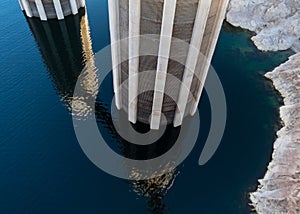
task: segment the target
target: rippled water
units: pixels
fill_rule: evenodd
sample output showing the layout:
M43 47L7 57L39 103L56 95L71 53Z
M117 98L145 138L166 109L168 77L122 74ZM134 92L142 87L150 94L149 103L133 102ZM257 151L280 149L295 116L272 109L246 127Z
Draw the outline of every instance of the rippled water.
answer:
M285 61L292 52L270 53L258 52L251 42L249 33L224 24L213 62L215 68L224 86L228 105L228 119L224 137L220 147L211 161L203 167L198 167L197 162L208 132L210 121L210 108L206 93L202 97L200 106L201 118L201 132L195 149L186 161L175 170L160 178L147 181L131 182L118 179L103 172L93 165L81 151L73 130L70 109L70 102L77 77L84 65L94 67L87 62L93 54L109 44L108 18L106 1L87 0L87 15L82 10L80 16L69 17L63 22L51 21L42 23L36 19L26 19L20 10L17 1L2 0L0 15L1 22L0 41L1 52L0 93L0 213L52 213L56 212L89 213L222 213L250 213L248 193L256 189L257 179L263 176L271 156L272 146L279 123L278 108L281 101L269 82L264 79L263 74ZM98 126L112 148L126 156L133 157L136 149L122 143L111 124L110 105L113 93L110 75L101 86L96 106ZM166 139L176 136L177 129L169 129ZM86 83L93 90L97 85L91 77ZM168 149L170 139L164 145L157 148L158 152Z

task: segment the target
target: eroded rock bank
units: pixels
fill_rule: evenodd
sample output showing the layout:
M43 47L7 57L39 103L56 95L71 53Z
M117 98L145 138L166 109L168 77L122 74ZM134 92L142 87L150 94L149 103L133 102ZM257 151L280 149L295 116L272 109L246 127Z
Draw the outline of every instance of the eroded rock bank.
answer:
M280 108L280 113L284 126L277 134L278 138L274 145L273 159L269 165L268 170L264 178L259 181L260 185L257 191L250 196L252 202L258 213L283 214L300 214L300 65L300 52L290 58L287 62L279 66L272 72L267 73L266 77L271 79L275 87L281 94L284 98L284 106Z
M300 51L300 0L231 0L229 4L227 16L227 21L235 26L244 28L257 33L252 39L259 50L271 51L286 50L292 47L296 49L296 51Z
M290 56L288 61L278 67L273 71L266 74L266 77L272 80L275 87L281 94L284 99L284 106L280 108L280 113L284 126L277 134L278 138L274 144L274 152L265 177L259 181L260 184L256 192L250 194L251 201L257 212L263 214L300 214L300 53ZM298 0L230 0L226 20L234 26L241 27L256 32L256 36L251 37L258 49L265 51L273 51L286 50L291 48L296 52L300 52L300 1Z

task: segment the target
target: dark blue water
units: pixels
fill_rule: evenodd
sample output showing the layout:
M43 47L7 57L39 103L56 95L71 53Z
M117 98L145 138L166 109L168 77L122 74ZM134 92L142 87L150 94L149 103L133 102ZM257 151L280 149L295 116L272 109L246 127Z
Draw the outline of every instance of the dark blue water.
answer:
M201 133L195 149L185 162L172 173L164 178L174 184L159 185L157 181L131 182L112 177L95 167L82 152L75 136L69 107L69 103L77 77L84 65L88 51L82 48L81 29L89 25L93 51L97 52L109 44L108 18L106 1L87 0L88 23L83 24L84 12L79 16L68 18L60 24L55 21L43 23L36 19L27 20L21 12L17 1L1 0L0 5L0 55L0 119L0 213L142 213L202 213L243 214L250 213L248 194L257 188L257 179L262 177L270 160L275 133L279 126L278 108L282 101L274 91L270 83L264 79L263 74L285 61L292 52L270 53L258 52L251 42L249 33L224 24L213 62L225 90L228 107L228 119L224 137L220 147L214 157L206 166L198 167L197 162L208 131L210 120L210 108L205 92L200 102L201 122ZM118 145L118 138L115 134L110 122L109 106L112 95L110 76L101 87L97 105L97 117L101 131L111 140L111 144Z

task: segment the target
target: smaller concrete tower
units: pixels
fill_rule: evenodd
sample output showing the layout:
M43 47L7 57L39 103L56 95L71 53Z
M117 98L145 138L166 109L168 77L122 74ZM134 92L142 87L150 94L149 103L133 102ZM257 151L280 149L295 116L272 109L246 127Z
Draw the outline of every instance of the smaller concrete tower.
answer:
M78 9L82 7L85 7L85 0L18 0L22 10L25 11L26 16L29 17L38 17L42 20L45 21L49 19L56 19L60 20L64 19L64 17L72 14L75 15L78 13Z

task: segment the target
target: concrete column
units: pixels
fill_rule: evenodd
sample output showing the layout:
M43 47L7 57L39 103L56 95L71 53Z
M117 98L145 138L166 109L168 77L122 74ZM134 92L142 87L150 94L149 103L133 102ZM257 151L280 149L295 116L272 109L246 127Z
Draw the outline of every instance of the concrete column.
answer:
M80 7L85 7L85 0L79 0L79 3Z
M150 122L151 129L159 129L161 118L162 107L163 103L164 93L166 83L166 79L170 52L172 37L173 29L176 7L177 0L165 0L164 3L161 31L159 49L156 76L153 102L151 118L151 124Z
M64 16L60 1L61 0L53 0L54 5L56 13L58 20L60 20L64 19Z
M76 15L78 13L78 9L76 0L69 0L72 12L73 15Z
M182 83L177 103L177 107L174 120L174 127L181 126L190 93L190 91L194 75L198 60L202 60L204 59L199 59L201 46L203 39L205 28L209 14L211 4L213 0L199 0L198 7L192 34L189 50L187 57Z
M32 17L32 12L30 7L29 4L28 0L21 0L22 6L23 4L23 9L24 9L26 14L28 17Z
M136 123L137 119L138 85L139 60L139 52L140 42L139 38L140 34L140 27L141 5L141 0L129 0L129 72L128 95L128 118L131 123Z
M204 63L203 67L204 68L200 70L203 71L203 75L197 93L196 100L192 101L192 105L190 114L193 115L195 114L198 106L203 89L210 65L216 46L218 40L219 34L221 30L223 22L224 21L227 9L229 0L221 0L219 4L216 20L213 29L214 29L213 33L212 38L208 47L209 47L209 51L207 57L207 58Z
M41 0L35 0L35 2L39 15L40 19L44 21L48 20L47 19L46 13L45 12L43 4Z
M109 16L110 31L111 45L112 62L113 72L113 82L115 97L116 106L119 111L121 108L121 93L120 88L121 80L120 82L121 76L121 72L120 61L121 63L120 46L119 42L120 40L119 17L119 0L108 0Z
M24 8L22 4L21 0L18 0L20 6L22 11L24 11Z

